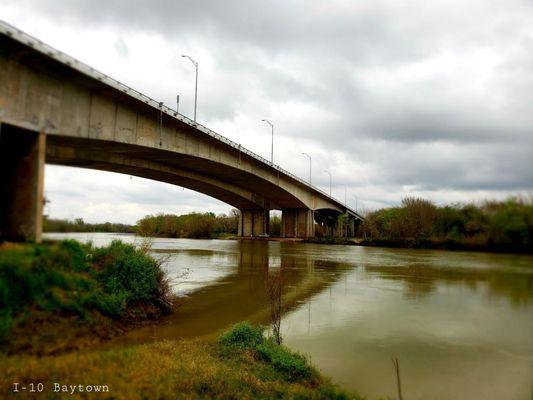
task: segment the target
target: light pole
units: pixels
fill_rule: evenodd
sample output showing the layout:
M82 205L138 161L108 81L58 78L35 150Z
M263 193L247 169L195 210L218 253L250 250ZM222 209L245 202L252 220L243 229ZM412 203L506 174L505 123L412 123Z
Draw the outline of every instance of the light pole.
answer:
M271 128L271 164L273 164L273 147L274 129L274 125L269 121L265 119L263 119L262 122L266 122Z
M329 176L329 195L331 198L332 184L332 177L331 173L327 170L324 170L324 172L326 172Z
M176 98L177 102L177 106L176 111L179 115L179 107L180 95L178 94Z
M181 55L181 57L187 58L192 62L195 67L195 93L194 112L194 120L196 123L197 107L197 97L198 77L198 62L197 62L189 56L187 55Z
M345 186L345 206L347 206L347 188L345 184L344 188Z
M309 183L311 186L312 179L311 181L312 167L312 159L310 155L304 152L300 154L307 156L309 159Z

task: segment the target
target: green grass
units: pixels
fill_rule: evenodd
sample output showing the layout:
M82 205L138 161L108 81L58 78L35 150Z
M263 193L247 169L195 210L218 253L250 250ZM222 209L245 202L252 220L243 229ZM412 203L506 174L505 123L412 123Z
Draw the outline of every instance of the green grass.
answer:
M309 365L305 357L297 353L291 351L284 346L276 344L272 338L266 338L264 335L264 329L262 326L252 325L247 322L242 322L235 325L228 331L219 338L219 344L221 348L222 354L231 354L235 351L251 351L257 359L268 363L276 373L276 377L292 382L301 380L312 379L318 376L317 372Z
M72 321L71 325L79 326L93 324L98 320L107 318L118 319L124 318L132 308L139 306L151 306L163 311L168 304L169 288L164 272L158 262L149 256L144 248L139 249L116 240L106 247L96 248L90 244L84 245L72 240L65 240L57 243L37 244L5 244L0 247L0 317L0 343L4 348L9 347L14 332L32 324L45 324L50 321L56 320L61 322ZM37 336L40 329L35 329ZM28 342L32 339L28 334Z

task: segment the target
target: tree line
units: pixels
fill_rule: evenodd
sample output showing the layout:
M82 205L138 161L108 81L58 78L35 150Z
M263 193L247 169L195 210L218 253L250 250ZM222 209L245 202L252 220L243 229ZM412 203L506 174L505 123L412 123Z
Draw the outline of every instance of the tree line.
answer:
M404 247L428 247L486 249L520 251L531 251L533 243L533 197L515 197L502 201L487 201L477 204L473 203L439 206L426 199L408 197L403 200L400 206L386 208L368 213L358 230L358 235L363 238L363 243Z
M137 233L142 236L178 238L213 238L225 235L236 234L238 229L239 211L234 209L228 214L224 214L216 215L210 212L202 213L195 212L182 215L165 214L149 215L144 217L137 222Z
M152 237L185 238L213 238L238 234L238 222L241 213L234 208L230 213L216 215L210 212L202 213L195 212L183 215L165 214L147 215L141 219L134 225L107 222L103 223L87 223L81 217L73 220L44 218L43 225L43 231L48 232L101 232L124 233L135 233L141 236ZM272 236L279 236L281 229L281 218L275 215L270 218L270 231Z
M73 220L61 219L52 219L45 216L43 220L43 231L46 232L108 232L121 233L135 233L136 231L135 226L126 224L106 222L104 223L87 223L81 218L77 218Z

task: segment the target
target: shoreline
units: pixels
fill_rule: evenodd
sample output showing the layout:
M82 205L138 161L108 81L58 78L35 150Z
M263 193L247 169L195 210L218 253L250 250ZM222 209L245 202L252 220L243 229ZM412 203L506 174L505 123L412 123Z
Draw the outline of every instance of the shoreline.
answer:
M117 399L172 398L257 398L361 399L358 395L335 385L310 364L308 359L265 336L263 326L238 323L221 336L185 339L152 337L139 344L122 345L112 342L136 328L160 325L165 322L165 316L179 312L179 303L174 296L168 296L165 277L157 277L162 271L160 265L143 250L116 240L106 247L97 248L71 240L41 244L21 244L5 243L0 246L0 285L12 291L14 308L10 315L2 315L3 334L0 338L0 372L3 378L0 384L0 397L14 395L23 399L35 398L40 393L45 396L75 395L80 398L92 398L97 390ZM109 307L115 305L115 293L123 295L125 288L131 292L130 300L109 314ZM147 286L142 277L152 272L158 286ZM19 290L34 280L40 284L29 291ZM224 336L229 339L226 344L221 341ZM250 343L250 333L255 343Z
M258 241L268 241L284 243L307 243L325 245L341 245L371 247L378 247L394 249L429 250L454 251L477 252L483 252L499 254L533 254L533 248L529 248L525 246L516 248L511 245L495 245L487 247L485 246L464 244L453 242L441 242L427 241L420 243L414 243L411 241L405 241L401 242L386 240L366 240L362 238L348 238L350 239L332 237L312 238L285 238L269 236L270 237L250 237L224 236L209 238L196 238L157 236L142 236L135 233L105 232L99 232L89 231L87 232L43 232L46 234L91 234L98 233L136 236L140 238L183 239L190 240L235 240ZM50 239L44 238L44 242L51 241L56 241L59 239Z

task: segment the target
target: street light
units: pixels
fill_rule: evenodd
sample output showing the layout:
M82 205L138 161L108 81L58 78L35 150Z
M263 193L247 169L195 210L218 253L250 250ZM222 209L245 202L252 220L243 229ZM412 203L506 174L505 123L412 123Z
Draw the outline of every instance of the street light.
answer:
M345 208L347 205L347 187L348 186L344 185L345 189L345 199L344 204L345 202Z
M311 186L311 179L312 163L312 159L310 155L306 153L304 153L304 152L300 154L307 156L309 159L309 183Z
M177 102L176 114L177 112L179 115L179 107L180 95L178 94L176 98Z
M331 198L332 186L332 177L331 173L327 170L324 170L324 172L326 172L329 176L329 195Z
M273 145L274 129L274 125L269 121L265 119L262 119L262 122L265 122L270 125L271 129L271 164L273 164Z
M187 55L181 55L181 57L187 58L192 62L195 67L196 76L195 81L195 95L194 114L194 120L196 123L197 107L197 97L198 77L198 62L197 62L189 56Z

